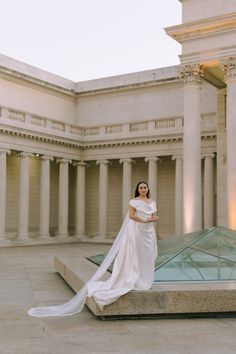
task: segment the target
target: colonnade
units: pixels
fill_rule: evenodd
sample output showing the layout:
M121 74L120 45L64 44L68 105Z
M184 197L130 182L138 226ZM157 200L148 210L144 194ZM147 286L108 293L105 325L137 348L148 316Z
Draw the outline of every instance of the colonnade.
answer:
M33 155L25 152L21 152L17 154L20 161L18 215L17 238L28 238L29 210L29 160ZM40 191L39 208L40 212L39 221L39 229L38 233L41 238L50 237L49 227L50 211L50 164L54 157L46 155L39 156L41 166L40 179ZM57 237L68 237L68 210L69 188L69 165L73 160L62 158L56 158L55 160L59 165L58 215L58 226ZM75 236L82 238L86 236L85 227L85 212L86 204L85 200L86 178L86 168L88 163L81 161L74 161L73 164L76 168L77 172L76 186L76 199ZM95 161L99 168L99 212L98 235L104 237L108 236L107 220L108 216L108 188L109 170L112 160L107 160L104 159ZM204 227L210 227L214 225L214 165L213 161L215 154L205 154L204 159ZM173 154L172 159L175 163L175 234L183 234L183 198L184 194L183 181L183 156ZM8 150L0 149L0 156L0 238L5 238L6 200L6 196L7 156L11 152ZM127 158L123 158L119 160L123 167L122 188L122 212L123 216L127 213L128 203L132 195L132 168L135 163L135 159ZM149 156L144 158L148 166L148 181L152 194L152 199L158 200L157 190L158 182L158 166L161 159L156 156Z
M201 170L201 127L200 94L201 82L204 75L205 68L201 65L182 65L180 75L183 81L184 113L183 140L183 227L184 233L191 232L201 229L202 225L202 211ZM226 110L226 135L227 157L227 179L226 183L227 187L227 225L229 228L236 229L236 161L235 157L236 147L236 70L236 58L232 57L223 62L219 63L223 68L227 85ZM210 182L212 179L213 160L214 156L210 154L205 157L204 188L204 226L208 227L213 224L214 202L212 197L214 193L213 186Z

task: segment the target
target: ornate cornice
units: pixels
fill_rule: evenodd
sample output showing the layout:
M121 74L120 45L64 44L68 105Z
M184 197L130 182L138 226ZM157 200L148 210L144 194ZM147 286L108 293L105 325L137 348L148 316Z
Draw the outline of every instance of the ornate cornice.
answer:
M12 129L2 128L0 126L0 134L6 134L28 139L38 141L60 145L63 145L68 147L79 148L83 145L82 144L74 141L68 141L68 139L48 137L32 133L29 133Z
M134 138L126 139L128 138L114 140L114 141L95 142L85 143L70 141L68 139L47 137L35 134L14 130L3 128L0 127L0 134L4 134L16 136L27 139L49 143L59 145L63 145L67 147L73 148L77 148L83 150L104 147L123 146L148 144L159 143L166 143L180 141L182 140L182 136L178 135L174 136L169 136L150 138Z
M196 64L192 65L184 65L180 67L179 74L180 79L182 79L185 86L186 85L199 85L201 82L201 80L204 76L204 66L199 64Z
M181 142L183 141L183 135L179 134L159 137L152 138L154 137L145 138L145 137L141 138L119 139L111 141L84 143L72 141L69 141L65 139L59 138L58 139L49 137L42 136L30 133L23 132L2 128L0 128L0 134L6 134L16 136L27 139L48 143L65 146L65 147L74 148L82 150L113 147L129 146L140 145L161 144ZM215 139L217 133L214 132L210 133L202 133L201 140L209 140Z
M165 28L166 33L181 44L186 40L189 40L208 36L213 35L220 33L221 34L229 31L236 30L236 12L228 14L204 19L196 21L187 22L180 25Z

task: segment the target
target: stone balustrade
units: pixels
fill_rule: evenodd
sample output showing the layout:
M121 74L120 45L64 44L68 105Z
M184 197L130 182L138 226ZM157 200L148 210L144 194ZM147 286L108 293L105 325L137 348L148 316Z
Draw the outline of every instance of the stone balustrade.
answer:
M4 107L0 107L0 123L5 126L17 128L23 128L32 132L51 134L55 136L78 140L82 142L102 140L107 140L113 138L127 138L151 136L177 135L183 133L183 117L174 117L160 118L155 120L151 120L136 122L130 122L122 124L118 124L90 127L82 127L73 125L28 113ZM208 113L201 116L201 132L212 132L216 131L216 113Z

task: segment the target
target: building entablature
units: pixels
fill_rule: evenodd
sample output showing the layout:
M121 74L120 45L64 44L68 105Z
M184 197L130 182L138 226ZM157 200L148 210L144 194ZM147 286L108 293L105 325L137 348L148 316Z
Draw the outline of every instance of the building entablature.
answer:
M189 22L175 26L172 26L164 29L167 33L167 34L180 43L198 38L215 35L217 34L221 34L225 32L229 32L236 31L236 12L225 15L210 18L196 21Z

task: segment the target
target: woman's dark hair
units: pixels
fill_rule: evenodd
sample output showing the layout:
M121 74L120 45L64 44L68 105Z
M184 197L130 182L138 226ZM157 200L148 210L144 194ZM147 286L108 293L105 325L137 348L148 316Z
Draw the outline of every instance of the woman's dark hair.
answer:
M138 198L140 194L138 190L139 189L139 185L143 183L147 185L148 189L147 198L150 198L150 192L148 184L146 181L140 181L137 185L135 191L135 196L134 194L135 199L137 196Z

